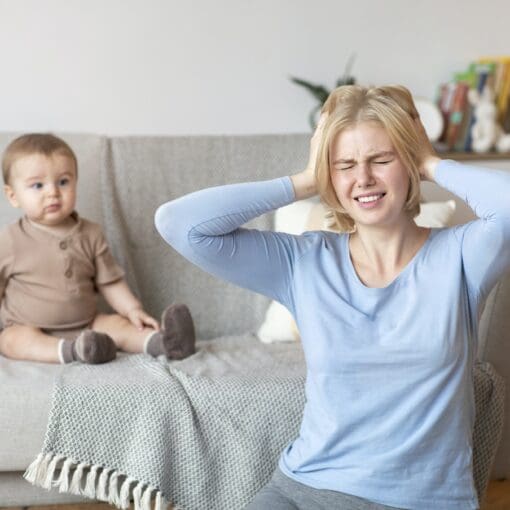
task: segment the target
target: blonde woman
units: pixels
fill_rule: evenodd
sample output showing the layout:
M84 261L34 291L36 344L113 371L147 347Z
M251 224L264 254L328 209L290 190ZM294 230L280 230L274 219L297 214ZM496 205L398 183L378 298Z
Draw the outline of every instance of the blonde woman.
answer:
M479 508L472 475L472 434L474 414L472 370L476 352L478 316L490 289L510 265L510 173L482 169L440 159L429 144L408 90L399 86L368 88L346 85L334 91L325 104L320 124L312 139L309 166L298 174L268 181L225 186L197 192L161 206L156 215L156 227L168 243L204 270L282 302L292 313L298 323L307 365L306 401L299 435L284 449L273 477L248 506L249 510L332 509L351 510L395 508L421 510L463 510ZM332 210L344 233L309 232L299 236L243 229L242 225L254 217L317 193ZM479 219L454 228L430 229L418 227L412 219L419 213L420 180L434 181L470 204Z

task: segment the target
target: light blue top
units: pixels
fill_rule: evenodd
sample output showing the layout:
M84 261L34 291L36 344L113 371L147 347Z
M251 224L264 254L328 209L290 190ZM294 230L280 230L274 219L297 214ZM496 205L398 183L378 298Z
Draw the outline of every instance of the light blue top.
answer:
M215 275L278 300L290 310L298 323L307 364L306 403L299 435L283 452L279 466L289 477L313 487L341 491L383 504L407 509L462 510L478 508L472 475L472 431L474 419L472 372L476 352L478 321L485 299L498 278L510 267L510 173L442 161L437 168L436 181L468 203L480 219L455 228L433 229L424 245L394 281L384 288L367 288L358 278L349 255L347 235L313 231L300 236L239 228L248 220L294 201L294 191L289 177L261 182L230 185L196 192L161 206L156 213L156 226L164 239L192 262Z

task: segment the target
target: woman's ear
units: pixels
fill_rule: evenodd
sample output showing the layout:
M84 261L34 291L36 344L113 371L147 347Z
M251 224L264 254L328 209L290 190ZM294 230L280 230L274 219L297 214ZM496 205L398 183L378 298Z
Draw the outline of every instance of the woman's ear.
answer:
M8 200L12 206L17 208L20 207L16 195L14 191L10 185L4 185L4 192Z

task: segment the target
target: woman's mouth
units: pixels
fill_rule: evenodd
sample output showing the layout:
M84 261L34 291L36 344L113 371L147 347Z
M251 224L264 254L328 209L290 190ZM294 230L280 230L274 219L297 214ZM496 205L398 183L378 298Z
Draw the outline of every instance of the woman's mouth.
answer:
M387 193L374 193L373 194L356 197L355 200L359 203L360 207L365 208L372 208L377 206L382 200Z

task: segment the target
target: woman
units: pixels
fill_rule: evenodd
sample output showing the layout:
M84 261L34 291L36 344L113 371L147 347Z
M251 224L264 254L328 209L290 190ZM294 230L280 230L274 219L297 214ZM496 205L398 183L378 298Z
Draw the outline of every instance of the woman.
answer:
M305 170L292 176L263 182L239 184L203 190L161 206L156 215L156 226L166 241L195 264L220 277L278 300L292 312L299 326L307 365L306 402L299 435L284 451L272 480L257 494L248 509L379 509L390 508L450 510L478 509L472 474L472 435L474 412L472 371L476 350L478 318L487 294L498 278L510 267L510 174L439 160L428 141L409 93L404 87L365 88L358 86L343 86L334 91L325 104L319 126L312 139L309 164ZM243 229L241 225L259 215L317 193L334 212L337 221L346 233L309 232L299 236ZM412 219L419 213L419 179L432 180L466 200L480 219L451 229L420 229Z

